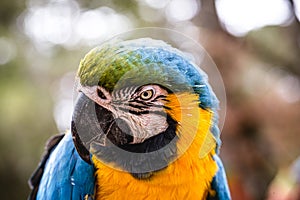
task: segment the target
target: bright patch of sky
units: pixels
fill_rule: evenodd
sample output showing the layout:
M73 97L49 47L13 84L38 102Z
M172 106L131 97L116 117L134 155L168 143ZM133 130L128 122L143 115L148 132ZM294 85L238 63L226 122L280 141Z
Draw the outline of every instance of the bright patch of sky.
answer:
M172 0L174 1L170 1L166 8L166 16L169 21L173 22L184 21L192 19L198 12L199 6L196 0Z
M296 15L299 21L300 21L300 0L294 0L295 7L296 11L295 9L296 12Z
M101 7L96 9L84 11L80 9L79 5L74 0L69 0L55 1L53 0L45 5L37 5L29 7L24 16L24 26L25 32L35 43L43 43L58 44L66 46L72 46L77 45L81 42L85 44L95 45L100 43L108 37L127 30L131 28L132 24L128 18L124 15L117 13L112 9L107 7Z
M290 18L290 10L288 1L284 0L229 0L216 0L216 6L217 12L221 21L224 25L227 30L234 35L238 36L242 36L251 30L258 29L265 26L270 25L280 25L286 23ZM299 3L299 0L296 1Z

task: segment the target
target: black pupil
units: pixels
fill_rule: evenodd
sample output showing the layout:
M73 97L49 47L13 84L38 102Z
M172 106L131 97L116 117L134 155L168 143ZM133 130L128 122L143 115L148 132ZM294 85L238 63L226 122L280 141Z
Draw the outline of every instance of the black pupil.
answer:
M149 97L149 92L147 91L144 92L144 96L145 98Z

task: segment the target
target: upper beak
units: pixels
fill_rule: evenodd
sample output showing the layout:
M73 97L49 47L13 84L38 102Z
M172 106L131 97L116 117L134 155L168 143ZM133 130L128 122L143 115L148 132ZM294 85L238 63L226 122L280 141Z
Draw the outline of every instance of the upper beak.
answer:
M111 106L112 98L111 94L102 87L98 86L99 85L91 86L83 86L79 83L77 88L79 92L82 92L88 97L99 105L103 107L112 112L113 112L113 107Z

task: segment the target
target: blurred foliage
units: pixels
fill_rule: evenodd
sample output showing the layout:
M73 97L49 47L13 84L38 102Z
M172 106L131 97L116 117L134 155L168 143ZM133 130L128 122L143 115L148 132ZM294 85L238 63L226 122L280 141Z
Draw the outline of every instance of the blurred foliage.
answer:
M14 23L15 18L24 10L26 1L10 0L1 0L0 5L0 19L1 25L5 26L9 26L12 23Z
M300 76L300 71L299 48L299 44L295 41L299 40L300 26L298 22L294 22L291 26L285 27L271 26L249 33L247 37L248 40L253 52L256 53L259 58L273 65L278 66L288 66L287 69Z
M172 21L168 16L165 8L155 8L144 1L130 0L122 1L112 0L96 1L76 0L81 12L105 6L127 17L134 27L153 26L158 26L176 29L191 36L202 44L215 61L223 77L227 94L227 116L222 135L223 143L221 155L226 167L233 198L250 200L263 199L267 198L269 190L278 185L271 183L276 176L276 183L287 176L276 175L279 170L287 169L300 154L299 142L300 98L299 84L300 68L300 50L299 46L300 30L299 22L294 13L289 23L282 26L270 26L251 31L246 36L236 37L228 33L218 19L214 1L208 1L202 0L197 15L190 20ZM29 191L27 181L30 175L37 165L48 137L63 130L55 120L55 110L61 110L57 105L64 99L72 99L72 91L68 85L73 83L69 78L68 73L76 70L82 56L95 44L82 42L75 45L53 44L48 41L35 41L25 30L25 14L39 7L43 7L49 1L30 0L26 1L10 0L0 0L0 7L0 140L2 164L0 166L0 190L2 199L25 199ZM296 11L291 7L291 12Z

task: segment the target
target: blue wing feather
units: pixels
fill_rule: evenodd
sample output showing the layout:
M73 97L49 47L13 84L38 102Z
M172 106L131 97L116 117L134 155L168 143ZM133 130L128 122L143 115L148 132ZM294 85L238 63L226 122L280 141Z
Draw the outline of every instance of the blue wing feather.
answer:
M214 155L213 157L216 162L218 166L218 170L212 181L211 186L214 191L216 191L216 197L212 199L225 200L230 200L231 198L227 181L225 170L222 162L218 155Z
M94 176L94 167L90 165L81 159L77 152L73 143L71 134L67 133L52 152L47 162L40 182L38 191L37 196L37 200L43 199L44 200L66 200L70 199L75 200L79 200L84 199L85 194L92 195L94 192L95 177Z

